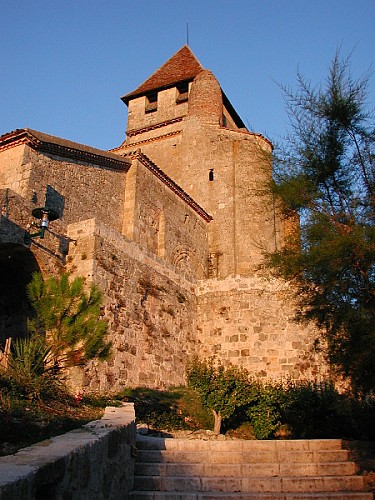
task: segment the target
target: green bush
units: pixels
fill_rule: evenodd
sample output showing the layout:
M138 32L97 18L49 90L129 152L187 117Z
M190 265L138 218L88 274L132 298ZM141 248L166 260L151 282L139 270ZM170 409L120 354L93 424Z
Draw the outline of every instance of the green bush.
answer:
M348 395L339 393L335 388L332 382L323 382L319 383L306 381L290 383L285 387L286 403L283 407L282 416L283 421L291 427L294 438L334 438L363 439L373 439L374 435L373 424L375 420L375 402L373 398L361 400Z
M247 371L230 365L225 367L214 359L202 360L195 358L190 362L187 371L188 383L200 396L203 404L212 411L217 421L219 417L223 422L223 431L239 428L244 423L249 422L257 439L268 439L277 436L283 436L297 438L325 438L374 439L375 431L373 424L375 420L375 400L373 396L361 399L351 395L339 393L330 381L317 382L307 381L280 383L267 383L252 379ZM287 429L287 432L279 432L280 429Z
M278 385L265 384L258 382L253 382L256 389L257 397L247 406L246 413L253 427L255 435L257 439L268 439L273 437L275 432L278 430L282 422L282 410L286 403L286 395L282 386L277 384Z
M342 399L331 383L316 383L307 381L298 383L289 383L285 390L287 397L287 403L284 409L283 420L289 424L294 435L300 438L328 438L337 436L337 432L344 422L337 420L340 404L343 417L347 418L347 413L348 407L344 408L345 404L347 400L343 395Z
M185 416L179 409L177 402L178 396L172 392L155 390L144 388L126 389L121 394L123 399L133 402L135 410L137 422L142 423L156 430L162 430L185 429L189 427L185 420Z
M178 387L169 389L169 393L176 397L175 401L178 406L179 413L184 416L185 423L189 426L190 429L209 429L213 427L214 420L211 412L204 406L198 393L191 388L187 387Z

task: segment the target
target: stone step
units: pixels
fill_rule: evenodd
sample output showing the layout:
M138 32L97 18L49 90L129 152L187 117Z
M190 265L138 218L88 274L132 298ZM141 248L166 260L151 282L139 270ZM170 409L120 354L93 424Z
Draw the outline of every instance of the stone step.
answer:
M337 475L347 476L355 474L356 468L354 462L302 463L275 463L231 464L224 463L220 464L194 463L149 463L137 462L135 466L135 475L140 476L208 476L212 477L219 476L233 477L276 476L339 476Z
M364 481L362 476L355 476L356 470L355 464L348 460L348 451L342 449L342 440L255 441L239 440L228 441L212 440L199 440L141 437L137 442L138 454L135 467L134 490L129 497L134 500L159 499L200 500L238 499L301 500L315 499L328 500L373 500L372 493L364 492Z
M188 491L195 492L211 492L274 493L320 492L349 491L359 491L363 490L363 478L360 476L340 476L306 477L295 476L283 477L237 477L233 478L229 477L167 476L134 476L134 490L143 491L184 492Z
M342 439L336 439L297 440L214 440L188 439L160 438L153 437L139 436L137 440L137 448L151 450L170 450L193 451L207 450L220 451L267 451L271 452L276 451L301 451L342 450Z
M292 493L241 493L237 492L231 493L221 493L199 492L193 493L189 491L185 492L164 492L142 491L129 493L132 500L161 500L165 499L172 500L228 500L232 499L237 500L373 500L373 493L357 492L347 492L343 491L335 492Z
M228 464L249 463L271 463L275 462L284 463L310 463L345 462L348 458L348 451L340 449L334 450L304 451L292 451L288 450L268 451L255 450L253 451L236 451L214 450L210 449L197 451L193 450L188 451L176 450L156 450L142 449L138 451L138 461L154 463L156 462L165 463L223 463Z

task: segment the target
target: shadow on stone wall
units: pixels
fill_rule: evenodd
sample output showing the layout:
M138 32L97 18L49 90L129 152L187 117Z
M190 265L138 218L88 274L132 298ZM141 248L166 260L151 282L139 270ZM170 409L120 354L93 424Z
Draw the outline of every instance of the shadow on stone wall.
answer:
M27 318L33 315L33 310L27 297L26 286L31 280L33 273L40 270L37 262L32 252L27 248L18 244L6 243L8 244L0 244L0 344L3 348L7 337L18 338L24 336L27 331Z

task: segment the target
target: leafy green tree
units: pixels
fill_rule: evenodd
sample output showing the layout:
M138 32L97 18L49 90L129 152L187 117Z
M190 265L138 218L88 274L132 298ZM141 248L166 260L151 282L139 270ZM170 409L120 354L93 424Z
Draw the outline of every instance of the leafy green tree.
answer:
M285 394L285 390L281 384L265 384L258 381L257 382L253 382L254 386L253 390L256 395L254 399L246 408L246 413L253 427L254 433L257 439L270 439L279 428L281 424L282 414L282 410L286 404L287 399Z
M55 371L63 368L82 365L89 360L96 358L103 360L109 357L112 343L106 341L107 329L107 323L100 316L100 309L102 301L102 295L100 291L95 285L91 286L87 294L84 289L84 279L79 276L70 281L68 273L62 274L60 278L51 277L44 281L40 273L35 273L27 288L28 295L36 314L35 318L29 321L29 330L32 335L44 336L54 361Z
M253 392L253 387L249 381L249 376L246 370L231 365L224 367L219 361L215 362L214 358L202 361L195 356L187 366L187 373L188 385L197 391L201 398L203 404L214 414L214 431L217 435L220 433L222 421L231 417L237 409L248 404L256 396Z
M312 320L320 327L325 341L331 366L351 381L353 389L358 393L365 393L375 389L375 141L374 113L367 109L367 97L368 75L356 80L351 76L350 59L342 60L338 52L333 60L325 83L314 87L299 73L297 92L284 89L290 120L290 133L275 155L274 193L281 198L285 219L293 222L298 215L300 222L300 232L296 226L284 249L269 257L271 264L281 276L295 281L301 307L299 319Z

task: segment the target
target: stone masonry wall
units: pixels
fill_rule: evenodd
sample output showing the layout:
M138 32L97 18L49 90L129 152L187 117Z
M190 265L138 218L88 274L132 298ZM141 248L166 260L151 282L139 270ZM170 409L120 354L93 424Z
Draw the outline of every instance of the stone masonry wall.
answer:
M182 274L190 273L195 276L202 277L206 274L207 263L206 222L140 163L136 161L127 174L88 164L82 164L36 152L28 147L17 147L17 154L9 154L10 149L0 153L0 170L4 191L4 199L2 213L14 226L19 227L20 236L29 224L37 220L31 216L31 209L46 205L58 211L60 218L51 224L43 241L33 240L32 249L48 252L64 262L71 243L66 236L68 225L93 218L102 224L121 232L152 253L159 256L179 269ZM13 179L11 174L13 170L17 170ZM30 233L36 229L30 228ZM18 203L12 202L17 198Z
M321 354L314 351L314 341L318 334L312 326L298 324L294 320L295 310L291 294L286 283L265 277L244 277L236 276L221 280L214 279L200 282L197 289L198 311L198 328L201 345L199 351L202 357L216 356L225 363L229 362L246 368L254 375L267 379L300 379L319 380L326 373L327 367Z
M132 222L132 231L125 234L148 251L160 257L166 262L173 265L182 274L190 274L194 278L203 278L207 273L207 223L184 202L177 197L167 186L157 180L153 174L137 160L132 166L127 174L127 179L131 176L136 176L135 182L127 182L126 191L126 199L133 199L133 207L131 211L128 206L125 218L128 224Z
M55 223L62 232L66 230L67 224L94 217L111 227L121 230L125 187L125 173L84 163L75 162L45 154L38 153L29 148L28 164L32 165L32 174L30 175L29 190L36 200L37 206L43 206L46 190L52 207L58 210L61 220Z
M29 148L24 145L19 145L13 148L10 148L0 152L0 188L7 188L22 196L26 197L29 191L29 180L31 172L31 166L29 163L26 167L27 161L25 159L25 155L27 158Z
M37 258L44 275L60 273L66 269L86 278L88 284L95 282L103 290L105 303L103 314L108 320L114 348L114 357L105 364L92 364L81 382L88 390L115 391L130 385L148 385L156 387L183 383L186 357L193 351L195 335L196 302L194 292L195 277L205 277L207 264L206 222L183 201L171 191L141 163L136 161L127 174L120 173L91 165L70 162L25 148L22 152L22 160L14 154L13 161L19 161L28 172L28 182L22 196L7 188L2 191L3 216L1 227L5 230L0 242L23 244L23 231L32 220L31 211L36 206L43 206L46 191L49 206L58 210L62 219L50 224L43 240L37 238L32 241L30 249ZM11 170L12 164L2 165L2 172ZM125 230L132 239L120 233ZM87 215L93 217L82 220Z
M268 184L271 178L270 153L269 145L263 140L252 134L205 125L192 118L186 119L183 132L183 138L177 152L183 160L181 164L183 168L170 165L167 170L168 175L173 175L177 182L214 218L208 228L208 236L209 252L218 256L217 277L224 278L229 275L254 274L261 261L265 250L273 251L282 239L282 229L274 208L272 197L268 191Z
M176 87L172 87L158 92L156 109L150 112L145 112L147 104L147 98L143 96L133 99L129 102L128 119L127 130L137 130L159 124L186 115L188 107L188 101L176 103L178 96Z
M68 267L81 276L85 272L92 273L94 280L104 292L105 302L103 313L110 326L110 338L113 343L113 357L108 361L103 363L91 362L77 383L87 391L98 391L117 392L125 387L134 386L164 387L183 384L186 360L194 351L196 343L196 304L194 283L176 272L175 268L115 231L88 221L69 227L69 236L77 241L68 257Z
M31 216L32 209L35 208L35 204L11 189L0 189L0 206L1 210L0 227L0 244L16 245L19 251L20 248L26 251L24 244L24 236L26 227L31 233L39 230L34 226L30 225L37 220ZM51 226L51 231L46 231L44 240L34 239L29 250L38 263L39 269L44 275L56 275L63 271L65 263L65 258L69 243L65 233L61 234L53 231L53 226Z
M50 224L43 240L33 239L30 248L37 258L41 268L47 274L61 272L64 265L70 242L66 235L68 224L93 217L112 227L121 229L125 187L125 173L91 165L79 163L37 152L29 147L23 145L0 152L0 177L3 196L2 211L2 221L3 233L1 237L2 242L9 242L23 244L23 235L26 228L32 233L39 229L31 224L39 223L30 212L37 207L42 207L46 204L58 211L60 218Z

